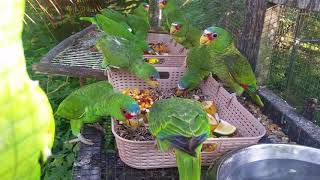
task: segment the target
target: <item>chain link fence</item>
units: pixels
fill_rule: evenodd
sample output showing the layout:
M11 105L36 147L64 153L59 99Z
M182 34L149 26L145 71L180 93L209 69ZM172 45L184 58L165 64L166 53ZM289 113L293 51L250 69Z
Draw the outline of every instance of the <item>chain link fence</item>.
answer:
M277 29L274 40L272 51L270 70L267 83L268 87L283 98L298 111L302 113L309 119L319 124L320 126L320 112L316 102L320 97L320 12L315 12L297 9L281 6L280 9L277 24Z

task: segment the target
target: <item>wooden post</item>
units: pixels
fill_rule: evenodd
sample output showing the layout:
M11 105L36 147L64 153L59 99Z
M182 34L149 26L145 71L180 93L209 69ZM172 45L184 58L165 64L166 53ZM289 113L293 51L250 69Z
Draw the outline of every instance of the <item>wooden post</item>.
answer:
M314 11L320 11L320 1L318 0L269 0L267 1L275 4L284 5L289 7L293 7L299 9L304 9Z
M268 77L268 75L270 71L272 50L273 44L275 42L274 40L278 26L279 17L281 8L280 5L270 5L265 14L264 23L263 27L260 41L259 46L259 50L256 59L256 66L255 71L258 83L258 84L263 85L266 81Z
M254 71L256 68L256 59L259 51L260 41L261 36L264 23L263 24L264 20L265 14L267 7L267 2L264 0L247 0L246 3L246 7L245 20L243 29L242 34L239 38L239 42L238 47L241 52L247 57Z
M160 17L160 9L158 5L158 0L149 0L149 19L150 21L151 31L155 32L160 31L161 27L160 29L161 22Z

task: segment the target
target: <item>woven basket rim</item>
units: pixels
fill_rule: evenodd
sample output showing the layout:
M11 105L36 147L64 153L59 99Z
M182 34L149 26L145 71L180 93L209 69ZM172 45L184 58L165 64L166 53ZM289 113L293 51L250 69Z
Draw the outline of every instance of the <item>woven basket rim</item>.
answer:
M207 142L210 141L216 141L216 142L232 140L254 140L262 138L265 134L266 132L265 128L262 133L258 136L246 137L230 137L212 138L207 138L207 140L202 144L210 144L213 142ZM155 140L143 141L135 141L126 139L118 135L115 130L115 122L116 120L112 116L111 120L112 126L112 132L116 138L121 139L123 141L131 143L140 144L154 144L155 142ZM257 121L259 121L256 118L254 119Z

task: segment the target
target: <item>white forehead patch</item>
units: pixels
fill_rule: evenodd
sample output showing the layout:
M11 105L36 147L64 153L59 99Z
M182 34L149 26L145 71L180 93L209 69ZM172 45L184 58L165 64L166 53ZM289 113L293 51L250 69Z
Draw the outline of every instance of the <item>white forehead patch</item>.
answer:
M208 31L210 30L205 29L204 32L204 34L209 34L213 32Z
M177 26L178 24L179 23L174 23L176 22L172 23L172 26Z

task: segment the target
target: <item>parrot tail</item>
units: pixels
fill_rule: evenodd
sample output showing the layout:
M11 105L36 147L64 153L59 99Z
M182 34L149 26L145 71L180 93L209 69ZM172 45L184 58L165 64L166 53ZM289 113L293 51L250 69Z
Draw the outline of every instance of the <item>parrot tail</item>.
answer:
M264 104L261 99L259 95L255 94L249 93L249 95L251 98L258 106L263 107L264 107Z
M171 143L171 145L175 148L185 152L192 156L196 156L196 148L206 140L208 135L206 134L201 135L196 137L187 138L189 137L179 136L172 136L169 138L168 139Z
M182 151L178 149L175 150L177 166L178 166L179 175L179 179L182 180L200 180L201 172L200 152L201 150L202 145L200 145L196 150L197 152L195 156L190 156L189 154Z

